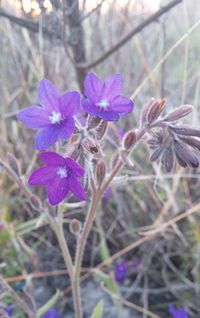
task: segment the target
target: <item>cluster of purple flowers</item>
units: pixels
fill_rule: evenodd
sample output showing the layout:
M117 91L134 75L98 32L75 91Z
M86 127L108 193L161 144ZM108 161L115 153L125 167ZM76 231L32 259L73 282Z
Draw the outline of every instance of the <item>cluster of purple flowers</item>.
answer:
M116 74L111 76L104 81L100 79L93 73L89 73L86 77L84 85L84 91L86 98L82 98L79 92L75 91L66 92L62 95L55 86L47 80L41 80L38 93L38 103L20 111L17 117L23 124L30 128L39 130L35 137L35 148L39 150L43 150L53 145L60 140L65 140L71 137L76 128L77 116L84 111L92 117L99 118L105 121L116 121L122 116L126 115L133 110L134 103L127 97L121 95L123 87L123 81L120 74ZM71 192L81 200L86 200L86 195L82 186L79 180L84 174L84 170L76 161L71 158L65 158L54 152L44 152L39 154L45 165L33 172L29 179L29 184L34 186L38 185L47 187L47 191L50 204L55 205L64 200L68 193Z

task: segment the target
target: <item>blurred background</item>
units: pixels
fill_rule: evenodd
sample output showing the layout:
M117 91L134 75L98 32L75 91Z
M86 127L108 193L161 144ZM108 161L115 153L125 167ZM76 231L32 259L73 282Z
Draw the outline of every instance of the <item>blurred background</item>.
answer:
M108 167L115 147L120 144L126 130L139 126L139 115L142 108L151 97L166 98L168 111L182 104L193 104L194 111L187 120L194 125L199 125L200 113L199 105L200 95L200 0L65 0L0 0L0 159L10 164L17 158L21 171L21 178L25 181L37 164L37 154L33 147L34 132L21 125L15 117L19 110L35 102L37 98L37 89L39 81L43 78L51 80L61 91L78 89L82 91L84 78L88 71L93 71L103 78L115 73L121 73L124 79L124 92L135 100L135 112L116 124L111 124L106 138ZM88 274L82 285L85 317L89 317L93 308L100 298L104 298L104 317L157 317L166 318L170 316L168 309L170 304L187 309L189 317L200 318L200 226L199 169L178 169L168 176L159 164L149 164L149 150L142 144L134 152L134 169L123 168L121 175L105 194L87 246L83 266L83 270ZM0 173L0 272L20 295L38 309L60 288L62 292L57 303L61 317L74 317L68 278L65 273L63 260L53 233L19 190L17 185L10 180L2 169ZM65 231L73 255L75 247L75 239L68 229L68 221L75 216L81 220L85 219L85 212L81 207L69 208L63 206L66 224ZM176 222L159 233L140 242L143 237L142 231L159 229L160 224L183 214L180 222ZM116 255L114 260L99 270L97 266L111 255ZM45 194L41 188L32 190L46 200ZM15 307L14 317L23 317L22 313ZM10 305L11 300L8 296L0 301ZM113 296L113 292L118 294L117 300ZM33 279L28 279L30 272ZM193 214L186 213L192 209Z

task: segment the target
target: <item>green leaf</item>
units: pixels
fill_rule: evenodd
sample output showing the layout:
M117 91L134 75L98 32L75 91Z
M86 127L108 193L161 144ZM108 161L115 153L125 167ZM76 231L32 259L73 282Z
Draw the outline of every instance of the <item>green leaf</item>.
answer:
M105 284L105 285L111 292L115 293L117 292L117 288L115 283L113 279L108 275L101 271L97 269L93 271L94 276L96 277Z
M56 292L50 300L42 307L38 310L37 314L37 318L40 318L42 316L50 309L55 305L58 300L58 299L60 296L60 290L57 290Z
M96 307L95 307L93 312L91 318L101 318L103 314L104 305L103 300L101 300L97 303Z

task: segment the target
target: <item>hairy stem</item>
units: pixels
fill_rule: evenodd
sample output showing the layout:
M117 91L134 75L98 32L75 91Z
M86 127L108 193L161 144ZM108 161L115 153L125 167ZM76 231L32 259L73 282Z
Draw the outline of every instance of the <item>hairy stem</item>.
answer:
M120 158L113 168L110 174L103 184L101 188L93 192L92 199L83 228L82 232L77 242L77 247L75 261L73 276L72 283L73 298L76 316L76 318L82 318L83 316L82 308L81 304L80 285L80 278L81 266L84 252L88 237L94 221L96 215L96 211L99 201L100 201L105 190L122 167L124 163ZM137 133L137 142L142 138L145 133L145 129L141 128Z
M72 280L73 272L73 264L72 260L67 243L64 235L63 228L63 217L62 212L59 208L58 215L58 220L54 220L48 213L48 220L56 236L60 247L62 252L65 263L65 265L68 271L70 277Z

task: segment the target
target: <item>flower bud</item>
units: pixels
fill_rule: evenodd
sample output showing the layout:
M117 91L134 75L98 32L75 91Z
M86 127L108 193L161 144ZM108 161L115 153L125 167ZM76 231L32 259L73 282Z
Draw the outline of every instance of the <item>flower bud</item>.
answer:
M80 221L76 219L72 219L70 222L69 228L70 228L71 233L75 235L76 236L78 236L80 234L82 226L81 227L81 223Z
M177 160L179 164L183 167L189 166L195 168L197 168L199 165L199 161L195 154L191 151L189 147L182 142L177 140L174 140L174 149Z
M99 124L101 120L101 118L97 117L93 117L89 116L88 119L87 125L89 129L90 128L91 129L97 127Z
M99 140L101 140L105 134L107 129L107 122L105 121L101 121L97 128L96 129L96 138Z
M20 168L19 163L16 158L12 153L8 153L7 156L8 161L10 166L15 173L19 176L20 176Z
M33 208L38 209L40 209L42 206L40 199L36 196L34 195L33 194L30 198L30 202Z
M141 126L142 126L146 123L148 122L148 117L149 111L151 107L155 101L155 99L154 98L150 98L152 99L146 104L144 106L141 113L141 119L140 117Z
M136 142L136 136L135 131L130 131L128 132L127 132L124 138L123 145L124 143L124 147L126 150L130 150Z
M153 102L149 110L148 117L148 123L150 123L150 124L156 120L160 115L163 111L165 107L165 103L166 103L165 99L160 99L162 100L157 100Z
M182 125L180 126L169 126L169 130L170 130L175 133L179 135L186 136L191 136L200 137L200 128L195 128L191 127L188 125Z
M105 162L103 158L101 158L97 163L96 169L95 173L97 182L99 186L100 187L102 183L105 178L106 174L106 166Z
M186 116L193 111L193 106L191 105L183 105L176 108L176 109L171 112L165 117L165 121L175 121Z

